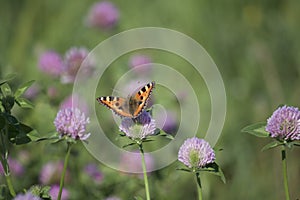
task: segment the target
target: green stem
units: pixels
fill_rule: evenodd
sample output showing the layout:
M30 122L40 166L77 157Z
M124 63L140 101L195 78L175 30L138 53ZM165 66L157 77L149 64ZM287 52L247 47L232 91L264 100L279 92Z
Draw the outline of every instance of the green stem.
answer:
M61 177L60 184L60 188L57 200L61 200L61 197L64 184L64 180L66 172L67 167L70 154L71 150L72 143L69 143L68 141L67 151L64 162L64 166L63 171Z
M196 174L197 187L198 195L198 199L201 200L202 200L202 188L201 183L200 174L198 171Z
M8 187L9 190L11 195L14 197L16 196L16 194L13 187L11 179L10 174L6 175L5 173L6 180Z
M282 165L283 175L284 185L286 200L290 200L289 190L288 185L287 170L286 152L285 146L284 145L281 152L282 154Z
M139 145L142 158L142 164L144 179L146 194L146 199L149 200L150 200L150 195L148 181L146 166L145 161L144 152L142 146L143 145Z
M16 192L15 191L11 180L9 164L8 163L8 149L6 147L3 135L4 133L2 130L0 134L1 136L1 141L3 149L3 155L0 156L1 158L1 163L4 170L5 177L6 181L10 194L14 197L16 196ZM8 132L7 128L6 127L5 130L6 136Z

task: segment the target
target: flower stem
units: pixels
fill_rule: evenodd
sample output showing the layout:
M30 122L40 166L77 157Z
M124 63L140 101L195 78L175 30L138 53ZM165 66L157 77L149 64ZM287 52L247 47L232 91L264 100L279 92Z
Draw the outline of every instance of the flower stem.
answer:
M197 187L198 195L198 199L201 200L202 200L202 188L201 183L200 174L198 171L196 174Z
M64 180L66 172L68 162L71 150L72 143L69 143L68 141L67 151L64 162L64 166L63 171L61 177L60 184L60 188L57 200L61 200L63 185L64 187Z
M145 161L144 152L142 146L143 145L139 145L140 150L142 158L142 164L144 179L146 194L146 199L149 200L150 200L150 195L148 181L146 166Z
M3 157L1 154L1 163L4 170L5 177L6 181L10 194L14 197L16 196L16 192L15 191L11 180L9 164L8 163L8 149L6 147L3 135L4 135L4 132L2 130L0 134L1 136L1 143L3 150ZM8 132L8 131L7 127L6 129L5 127L6 136Z
M10 174L6 175L5 174L6 180L8 187L9 190L11 195L14 197L16 196L16 194L13 187Z
M284 145L281 152L282 156L282 165L283 175L284 185L286 200L290 200L289 190L288 185L287 170L286 152L286 149Z

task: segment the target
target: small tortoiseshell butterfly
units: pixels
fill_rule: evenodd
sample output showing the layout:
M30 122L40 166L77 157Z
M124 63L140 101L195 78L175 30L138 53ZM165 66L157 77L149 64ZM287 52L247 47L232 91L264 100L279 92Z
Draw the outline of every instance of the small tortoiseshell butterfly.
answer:
M139 116L145 108L147 104L147 102L151 94L155 84L155 82L150 82L144 86L139 89L138 92L134 93L126 99L126 98L112 96L108 96L98 97L97 100L100 103L106 106L113 111L113 112L122 117L126 117L135 118Z

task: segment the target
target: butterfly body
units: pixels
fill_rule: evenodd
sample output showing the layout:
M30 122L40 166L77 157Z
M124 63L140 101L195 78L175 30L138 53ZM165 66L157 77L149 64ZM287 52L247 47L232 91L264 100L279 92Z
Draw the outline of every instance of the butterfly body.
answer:
M155 84L155 82L151 82L140 88L137 92L127 98L118 97L112 96L106 96L98 97L97 100L100 103L104 105L113 111L113 112L122 117L127 117L134 118L138 117L145 108L146 106Z

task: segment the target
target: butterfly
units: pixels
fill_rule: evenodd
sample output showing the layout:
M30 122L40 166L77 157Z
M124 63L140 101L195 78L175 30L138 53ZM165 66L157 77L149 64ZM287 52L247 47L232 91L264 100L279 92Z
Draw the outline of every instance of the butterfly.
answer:
M154 81L145 85L139 89L137 90L138 91L127 98L118 97L114 96L106 96L98 97L96 100L100 103L106 106L110 109L116 114L122 117L137 118L142 112L145 108L146 106L153 89L155 85Z

